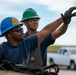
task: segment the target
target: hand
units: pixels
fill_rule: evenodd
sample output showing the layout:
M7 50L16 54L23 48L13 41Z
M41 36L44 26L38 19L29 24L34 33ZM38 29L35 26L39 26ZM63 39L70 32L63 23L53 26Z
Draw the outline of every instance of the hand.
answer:
M72 11L76 9L76 7L72 7L68 9L64 14L65 15L61 14L63 20L65 24L69 24L71 20L71 17L76 16L76 12L72 14Z

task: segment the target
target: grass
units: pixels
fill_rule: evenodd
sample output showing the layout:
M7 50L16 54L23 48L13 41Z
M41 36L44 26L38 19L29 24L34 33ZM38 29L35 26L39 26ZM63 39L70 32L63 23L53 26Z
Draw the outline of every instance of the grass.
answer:
M52 45L48 47L47 51L50 52L57 52L60 47L76 47L76 46L69 46L61 45L63 46L57 45Z

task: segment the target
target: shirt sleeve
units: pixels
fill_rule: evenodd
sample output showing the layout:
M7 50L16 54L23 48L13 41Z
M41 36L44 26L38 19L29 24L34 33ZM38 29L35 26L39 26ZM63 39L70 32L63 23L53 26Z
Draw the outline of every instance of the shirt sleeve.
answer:
M55 40L53 40L51 34L47 36L42 43L45 45L45 43L47 47L48 46L54 44Z

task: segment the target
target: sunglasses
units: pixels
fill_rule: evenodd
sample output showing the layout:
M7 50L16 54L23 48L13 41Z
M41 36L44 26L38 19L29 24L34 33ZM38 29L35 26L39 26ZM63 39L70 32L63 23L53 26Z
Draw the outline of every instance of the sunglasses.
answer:
M22 28L19 28L11 30L11 32L20 32L24 29Z

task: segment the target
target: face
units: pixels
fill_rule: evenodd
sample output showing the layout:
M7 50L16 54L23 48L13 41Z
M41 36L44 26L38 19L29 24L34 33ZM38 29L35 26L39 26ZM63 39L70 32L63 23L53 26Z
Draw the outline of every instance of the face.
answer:
M10 30L10 33L13 39L19 41L23 40L24 38L23 28L20 27L22 26L18 26Z
M39 19L37 18L33 18L35 19L31 19L27 20L27 24L26 22L28 30L30 29L31 30L36 31L38 27L39 21Z

